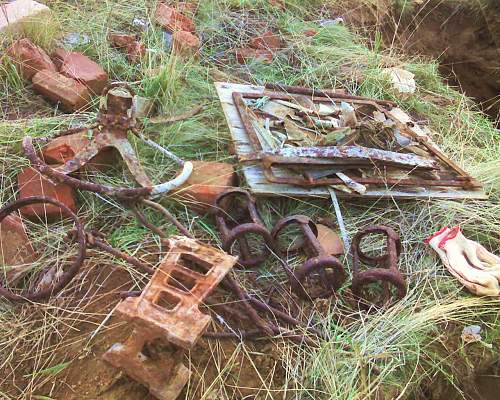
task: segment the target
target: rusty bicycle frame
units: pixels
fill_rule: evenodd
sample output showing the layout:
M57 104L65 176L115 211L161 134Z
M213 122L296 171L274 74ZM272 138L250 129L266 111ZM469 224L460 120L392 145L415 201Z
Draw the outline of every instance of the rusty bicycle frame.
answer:
M388 114L387 106L394 106L394 103L325 91L317 91L312 89L267 84L266 88L287 90L287 93L283 92L267 91L261 94L233 92L232 96L244 128L256 153L242 158L242 162L254 162L260 160L267 180L272 183L287 184L309 187L332 185L341 185L345 182L339 178L316 178L307 171L308 168L323 168L342 165L343 170L368 166L367 160L362 161L353 159L349 161L346 157L321 157L321 153L316 156L311 151L308 157L285 157L264 151L262 147L252 122L245 99L259 99L265 97L275 100L296 100L297 96L310 95L318 102L345 101L355 104L370 105L390 119L394 120L399 129L416 141L453 171L457 175L433 179L417 178L355 177L355 181L361 184L426 187L437 187L444 186L465 188L463 189L479 188L483 186L424 138L416 134L407 126ZM276 176L273 170L273 166L303 169L302 176ZM377 163L387 166L391 165L385 161ZM372 159L371 165L376 166L377 162ZM340 150L346 146L336 146ZM440 170L444 173L449 171ZM381 150L381 154L385 151Z

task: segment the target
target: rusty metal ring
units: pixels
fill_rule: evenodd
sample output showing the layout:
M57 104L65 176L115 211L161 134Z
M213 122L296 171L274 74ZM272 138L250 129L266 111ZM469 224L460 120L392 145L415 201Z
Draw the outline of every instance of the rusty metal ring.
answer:
M240 188L234 187L236 188L231 188L226 190L222 193L215 199L216 213L217 214L218 214L224 211L224 208L221 203L225 199L231 196L238 195L242 195L246 198L247 202L247 206L249 204L255 205L256 203L253 197L245 190Z
M0 209L0 223L10 214L25 206L34 204L45 203L51 204L58 207L64 211L65 215L69 217L74 222L76 229L76 235L75 237L79 247L77 257L72 263L68 270L64 272L58 282L53 286L38 292L25 292L21 294L17 294L10 291L0 279L0 295L12 301L38 301L46 299L62 290L74 277L78 272L86 256L86 238L83 226L78 217L64 204L56 200L40 196L34 196L11 202Z
M374 265L382 263L386 261L389 256L389 252L388 249L389 245L389 241L394 241L396 248L397 256L401 255L402 246L401 241L398 234L391 228L381 225L370 225L358 232L354 237L352 241L352 248L356 250L360 260L367 264ZM386 251L383 255L376 257L366 255L361 249L360 244L363 238L371 234L380 234L378 233L386 235Z
M272 238L273 237L277 250L284 253L286 251L290 252L294 252L303 249L306 243L305 239L300 240L296 244L289 247L285 250L280 248L279 245L278 237L283 229L287 226L295 224L300 225L308 225L316 238L318 235L318 230L316 224L308 217L304 215L294 215L292 216L286 217L279 220L274 227L271 233Z
M343 266L337 258L332 256L318 256L308 260L294 272L291 281L291 287L294 292L298 294L300 298L308 299L325 298L331 296L333 291L337 290L346 281L346 275ZM304 288L303 283L306 277L315 271L328 268L329 267L333 267L334 271L334 279L323 282L324 285L327 289L316 294L308 293Z
M383 268L373 268L362 273L353 275L351 292L359 298L363 298L362 291L363 287L369 284L378 282L383 283L387 282L393 285L397 290L397 298L402 299L406 295L407 291L406 282L400 273L394 273L395 270Z
M266 228L256 223L246 223L237 226L228 232L228 236L223 239L222 246L223 250L231 254L231 247L238 239L243 237L247 234L252 233L262 236L264 245L262 252L252 259L245 259L239 258L238 263L245 267L250 267L248 268L256 267L265 261L270 256L270 248L265 244L271 245L274 241Z

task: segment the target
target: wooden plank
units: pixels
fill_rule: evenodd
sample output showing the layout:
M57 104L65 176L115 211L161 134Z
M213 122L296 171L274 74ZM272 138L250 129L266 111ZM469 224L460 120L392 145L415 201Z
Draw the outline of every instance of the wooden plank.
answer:
M237 155L244 155L254 152L247 134L243 127L238 111L233 102L232 96L233 92L262 94L265 90L264 86L259 86L220 82L216 82L215 86L226 118ZM379 188L373 189L368 188L364 195L336 191L338 197L345 198L390 198L413 199L417 198L424 199L438 198L443 199L488 199L483 191L464 190L455 188L438 189L434 188L420 188L416 191L409 188L388 187L384 189ZM327 188L319 187L307 188L291 185L269 183L265 177L262 169L258 163L250 165L239 165L250 190L255 196L279 196L300 198L307 197L331 198ZM287 174L286 170L276 168L276 176Z

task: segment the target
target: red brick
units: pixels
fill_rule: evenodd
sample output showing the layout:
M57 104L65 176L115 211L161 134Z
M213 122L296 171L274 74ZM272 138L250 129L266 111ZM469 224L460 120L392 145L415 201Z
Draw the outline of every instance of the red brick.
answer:
M195 35L189 32L185 31L176 31L173 35L173 49L176 54L185 55L191 55L195 54L198 50L200 46L200 39Z
M18 214L12 213L5 218L0 224L0 265L12 267L34 262L38 258L26 233L25 227L21 219ZM7 273L7 277L12 274ZM13 275L9 278L14 278Z
M119 34L111 34L107 37L113 45L118 48L126 51L128 60L133 63L137 62L146 55L146 46L142 43L136 40L136 37L133 35Z
M76 212L76 204L74 191L70 186L63 184L54 184L41 175L38 171L29 167L18 174L18 182L19 198L22 199L33 196L45 196L59 201L66 205L71 211ZM34 220L52 220L64 216L64 212L60 208L50 204L35 204L23 207L20 210L23 217Z
M47 70L43 70L35 74L32 80L34 91L46 97L51 101L60 103L63 109L70 112L74 112L87 106L90 101L90 94L86 86L57 72Z
M282 48L282 42L280 36L273 33L270 31L265 33L250 40L249 46L255 49L259 49L276 50Z
M90 142L85 132L81 132L70 135L62 136L54 139L41 149L44 160L47 164L55 164L59 165L64 163L69 160L73 159L75 155L85 148ZM104 170L116 164L117 158L115 150L111 148L102 151L89 162L85 167L96 170Z
M238 63L243 64L253 59L269 64L273 61L273 54L271 51L263 49L239 48L235 52L236 59Z
M199 211L208 211L214 203L217 196L228 188L236 185L236 177L232 164L217 162L193 161L194 167L193 172L187 182L178 189L176 193L189 207Z
M194 23L190 18L183 15L179 12L173 8L164 3L159 3L156 10L155 15L155 19L158 24L168 31L172 32L179 31L186 31L194 33L195 31L195 27Z
M86 85L93 94L100 95L108 82L108 76L101 66L83 54L75 52L69 52L63 49L57 49L53 55L54 62L59 68L59 72L64 75Z
M315 29L308 29L303 32L303 34L304 36L309 37L315 36L317 34L317 30Z
M38 72L45 69L53 71L56 71L56 67L50 58L45 52L44 50L34 44L28 39L21 39L16 41L7 49L6 53L11 57L12 61L25 79L29 80Z

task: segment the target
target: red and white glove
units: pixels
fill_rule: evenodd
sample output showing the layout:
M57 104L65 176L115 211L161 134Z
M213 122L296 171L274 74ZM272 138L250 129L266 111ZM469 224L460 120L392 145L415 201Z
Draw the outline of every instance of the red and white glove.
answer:
M446 226L426 240L426 241L439 255L443 263L451 274L457 278L468 290L477 295L486 296L496 296L500 295L500 266L498 262L500 258L487 251L484 247L477 243L466 238L460 231L460 227L457 226L451 229Z

